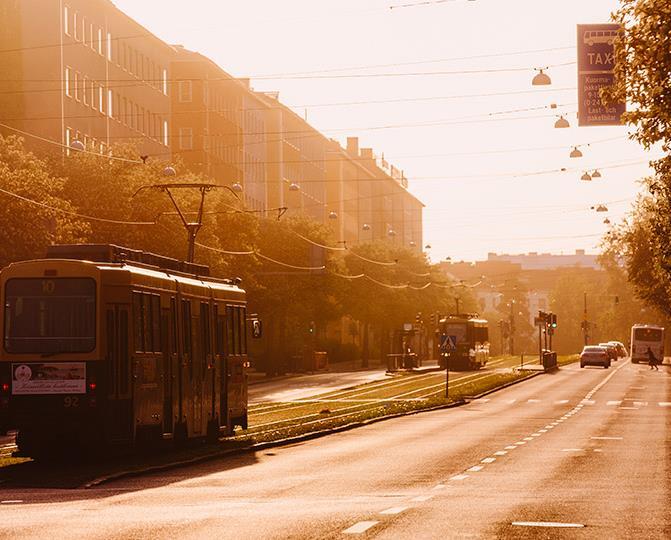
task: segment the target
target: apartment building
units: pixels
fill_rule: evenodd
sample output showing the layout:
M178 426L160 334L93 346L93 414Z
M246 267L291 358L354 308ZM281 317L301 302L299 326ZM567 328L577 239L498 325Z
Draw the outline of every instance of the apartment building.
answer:
M105 153L115 143L130 143L135 145L139 156L166 159L170 158L170 62L173 50L145 28L119 10L108 0L5 0L1 5L0 47L3 51L3 72L0 82L4 96L0 103L0 129L4 134L19 133L25 136L27 146L45 151L61 152L75 140L81 141L90 150Z

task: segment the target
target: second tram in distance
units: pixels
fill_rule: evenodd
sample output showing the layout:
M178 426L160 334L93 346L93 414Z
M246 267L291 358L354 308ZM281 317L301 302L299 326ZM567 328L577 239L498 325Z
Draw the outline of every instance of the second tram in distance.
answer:
M439 323L439 339L440 347L439 364L442 370L449 366L453 370L476 370L485 366L489 358L489 344L488 321L480 318L476 315L451 315L441 319Z

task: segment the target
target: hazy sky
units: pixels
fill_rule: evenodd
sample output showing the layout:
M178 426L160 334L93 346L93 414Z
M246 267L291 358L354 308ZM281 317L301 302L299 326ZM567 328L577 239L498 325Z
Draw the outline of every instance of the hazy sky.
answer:
M653 157L626 139L626 127L577 127L576 52L576 24L606 22L618 3L614 0L504 0L453 0L427 4L411 0L138 0L114 0L117 6L165 40L206 54L234 76L251 77L254 89L279 91L281 100L304 116L320 131L344 144L347 136L359 136L361 147L370 147L407 173L411 191L425 203L424 244L431 244L431 259L475 260L486 257L487 252L509 253L538 252L569 253L580 247L596 253L605 215L589 209L595 204L606 203L613 223L625 215L639 188L637 181L647 173L646 159ZM552 86L531 87L534 67L549 67ZM559 110L572 122L569 130L552 128ZM583 172L598 167L603 177L590 183L579 180ZM585 157L570 160L569 152L578 143ZM566 173L527 174L567 167ZM405 76L381 76L400 73L413 73Z

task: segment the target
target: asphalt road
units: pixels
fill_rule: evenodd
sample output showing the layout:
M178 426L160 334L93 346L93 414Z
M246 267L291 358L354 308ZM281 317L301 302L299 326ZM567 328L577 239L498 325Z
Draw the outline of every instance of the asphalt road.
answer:
M462 407L394 419L315 440L144 477L126 479L88 490L0 489L0 538L346 538L353 537L418 538L671 538L671 460L668 450L671 439L671 374L666 366L657 372L619 360L611 369L568 367L555 374L540 376Z

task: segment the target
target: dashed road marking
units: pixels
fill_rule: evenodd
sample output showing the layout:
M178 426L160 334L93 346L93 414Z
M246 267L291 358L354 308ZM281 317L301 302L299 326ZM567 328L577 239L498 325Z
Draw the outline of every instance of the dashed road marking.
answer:
M604 450L600 449L596 448L598 449L593 449L593 451L599 453L604 452L602 451Z
M379 521L361 521L343 531L343 534L361 534L365 532L379 523Z
M456 475L450 478L450 480L457 481L461 481L466 479L470 475L462 474L458 474L460 475Z
M518 446L519 446L527 444L526 443L526 441L519 441L514 444Z
M671 402L659 402L659 406L664 407L671 407Z
M512 522L512 526L535 527L558 528L584 528L584 524L574 523L548 522Z
M609 406L614 406L619 405L623 402L620 400L610 400L612 401L607 401L606 405Z
M410 500L413 502L425 502L430 500L434 497L431 495L427 495L423 496L418 496Z
M621 406L623 407L618 407L619 410L639 410L639 407L631 407Z
M569 402L569 400L565 399L563 400L559 400L555 401L555 404L565 404Z
M562 449L563 452L580 452L584 451L584 449L576 448L565 448L567 449Z
M386 509L380 512L380 514L387 515L396 515L401 513L408 509L408 507L394 507Z
M540 433L547 433L548 429L546 428L542 429L541 429L537 432Z
M4 500L0 501L0 504L18 504L23 503L23 500L18 500Z
M488 457L481 460L481 463L489 464L495 462L496 460L496 458L492 457Z
M517 448L517 446L511 445L505 447L506 450L513 450Z
M469 472L478 472L480 471L485 467L478 465L474 466L473 466L467 469L465 469Z
M595 403L595 401L590 399L584 399L580 402L583 404L590 405L594 405Z
M435 490L437 490L444 489L446 487L445 484L438 484L432 488Z
M507 454L507 451L503 450L504 451L498 451L493 454L496 456L503 456Z
M592 436L591 439L596 440L623 440L623 437L613 436Z
M530 436L533 437L539 437L542 435L538 433L534 433Z
M648 404L648 402L640 401L634 401L633 404L635 406L641 407L649 405Z
M538 399L528 399L527 402L530 403L539 403L542 401Z
M523 438L523 441L531 441L534 439L531 437L527 437Z

